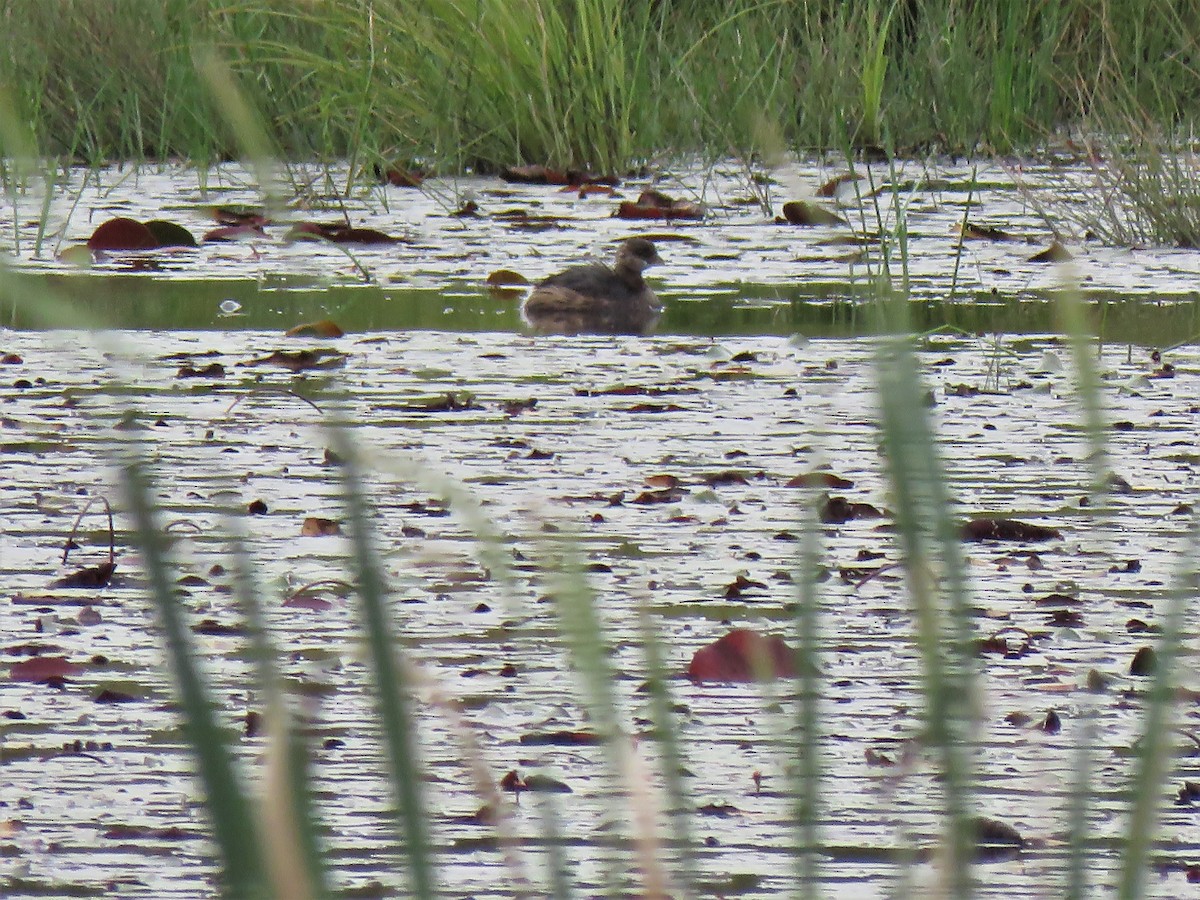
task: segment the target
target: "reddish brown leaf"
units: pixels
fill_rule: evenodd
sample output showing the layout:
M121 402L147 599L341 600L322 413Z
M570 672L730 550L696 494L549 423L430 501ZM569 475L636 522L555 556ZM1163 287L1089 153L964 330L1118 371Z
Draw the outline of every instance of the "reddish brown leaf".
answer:
M285 332L285 336L292 337L302 337L337 338L343 337L345 333L337 323L327 319L295 326Z
M301 533L302 536L328 536L340 534L340 527L339 523L333 520L325 518L311 516L305 518L302 524Z
M379 181L396 187L409 188L415 188L420 187L426 177L426 173L418 168L410 168L399 166L392 166L385 169L376 164L375 173Z
M334 606L332 602L309 592L299 591L285 599L282 605L286 608L304 609L316 612L326 612Z
M519 273L509 269L498 269L489 274L486 280L487 284L492 287L502 288L529 285L529 280Z
M1072 255L1060 241L1055 240L1044 250L1030 257L1028 261L1041 263L1046 262L1055 263L1068 261L1074 258Z
M854 482L850 480L829 472L813 471L794 476L784 486L793 487L822 488L844 490L853 486Z
M679 477L669 474L658 474L647 476L644 480L644 484L648 487L655 490L669 490L678 487L679 483Z
M159 247L159 242L145 225L135 220L124 217L117 217L102 223L93 233L87 242L88 249L92 251L120 251L153 249Z
M259 228L272 223L264 214L264 210L260 208L236 207L213 207L210 211L213 219L221 225L228 226L248 226Z
M857 176L850 172L845 172L833 177L820 186L816 192L816 196L824 198L831 198L835 196L838 190L842 185L850 183L856 180Z
M52 679L59 679L75 675L82 671L83 667L63 656L37 656L29 659L20 661L12 664L9 675L10 679L16 681L42 682Z
M616 217L626 219L703 219L704 211L700 205L689 201L672 198L655 190L644 190L635 202L623 201L619 206Z
M687 670L687 675L692 681L743 682L755 680L760 674L768 678L793 677L796 673L796 660L794 651L779 637L763 635L751 630L738 628L731 631L716 641L696 651Z

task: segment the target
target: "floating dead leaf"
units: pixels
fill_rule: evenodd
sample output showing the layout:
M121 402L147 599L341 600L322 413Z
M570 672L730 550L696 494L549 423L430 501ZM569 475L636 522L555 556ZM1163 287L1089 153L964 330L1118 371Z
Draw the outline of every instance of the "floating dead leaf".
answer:
M1011 519L992 517L983 517L970 520L963 526L962 535L964 540L977 542L993 540L998 541L1024 541L1037 542L1062 538L1061 533L1055 529Z
M118 824L110 827L101 835L106 839L130 841L138 845L144 844L148 841L164 841L197 840L203 837L202 832L186 830L177 826L171 826L158 828L146 826L139 826Z
M789 201L782 206L783 218L775 220L780 224L789 224L799 226L813 226L846 225L846 221L834 213L817 204L806 201Z
M280 366L293 372L308 370L327 370L345 367L347 355L331 348L316 348L318 349L292 351L276 350L267 356L243 362L243 366L254 366L267 364Z
M310 337L332 339L343 337L346 333L337 323L329 319L325 319L309 323L300 324L289 329L285 332L285 336L292 337Z
M200 368L196 368L190 365L186 365L182 366L178 369L175 377L179 379L190 378L221 378L225 376L226 372L225 368L221 363L214 362Z
M413 413L433 413L454 412L470 410L477 410L483 408L475 400L474 394L464 391L450 392L400 407L403 411Z
M1146 646L1138 649L1132 659L1129 669L1130 676L1146 677L1154 674L1157 668L1157 658L1153 648Z
M304 609L317 612L327 611L333 607L332 602L310 591L300 590L289 596L283 602L282 607Z
M304 519L301 529L301 536L333 536L341 533L340 526L337 521L325 518L310 516Z
M960 233L962 240L975 240L1008 241L1017 240L1016 236L997 228L964 221Z
M564 781L548 776L535 773L527 776L524 782L524 789L532 793L573 793L572 789Z
M285 240L292 241L308 236L329 241L336 244L351 244L368 245L391 244L397 243L400 239L373 228L354 227L342 222L329 223L307 222L294 223L285 236Z
M684 490L677 488L664 488L662 489L649 490L639 493L631 502L644 505L680 502L684 495Z
M812 471L795 476L786 482L785 486L790 487L821 488L843 490L848 489L853 486L854 482L850 480L829 472L817 471Z
M871 504L862 502L853 502L842 496L834 496L826 499L819 511L820 522L828 524L838 524L855 519L884 517L885 513Z
M601 185L611 187L617 186L621 182L614 176L600 176L580 170L565 169L556 169L543 165L534 164L530 165L504 167L499 174L500 178L509 183L563 185L572 188Z
M605 196L612 196L615 192L614 187L608 184L587 183L579 185L566 185L559 190L564 193L576 192L578 199L586 199L589 197L598 195Z
M385 168L376 163L374 170L377 180L381 183L388 184L395 187L408 188L419 188L427 176L424 170L396 165Z
M159 246L159 242L151 231L142 223L127 217L118 217L109 220L98 226L88 240L86 245L90 251L121 251L154 249Z
M489 287L502 289L514 287L525 286L530 283L526 277L516 271L508 269L498 269L489 274L485 282Z
M112 579L116 566L114 562L110 561L95 566L83 568L52 582L50 587L65 588L99 588L107 586Z
M1063 244L1055 240L1044 250L1030 257L1028 262L1045 263L1055 263L1069 261L1074 258Z
M684 407L671 403L660 404L652 403L639 403L627 407L621 408L617 411L629 413L664 413L684 411Z
M523 209L510 209L495 213L492 218L505 223L514 228L530 231L544 231L554 229L560 229L566 227L563 217L553 215L533 214Z
M689 201L672 198L665 194L652 190L646 190L641 193L636 201L621 201L615 216L624 219L702 219L705 211L699 204Z
M225 226L249 226L258 228L273 223L265 215L263 208L223 206L223 207L210 207L210 216L219 224Z
M992 860L1008 858L1018 853L1027 843L1016 829L1009 825L996 820L980 816L975 818L972 824L976 845L976 858L982 860Z
M833 177L820 186L815 193L816 196L823 198L833 198L842 186L854 182L858 176L851 172L845 172Z
M135 702L140 698L126 692L110 688L103 688L97 692L93 698L93 702L103 705L112 704L121 704Z
M206 618L192 626L192 631L197 634L209 636L242 636L246 634L246 626L239 623L226 623L210 618Z
M1032 635L1024 629L1016 626L1007 626L998 630L990 636L976 640L976 650L979 655L997 654L1010 659L1017 659L1025 656L1031 651L1033 644Z
M780 637L763 635L752 630L738 628L732 630L716 641L696 651L687 669L687 677L694 682L744 682L756 680L760 677L771 678L793 677L796 673L796 654Z
M519 740L522 745L529 746L591 746L603 743L602 736L594 732L574 730L560 730L549 732L537 732L522 735Z
M722 592L725 599L740 599L748 592L766 591L768 586L762 582L753 580L739 574L734 581L727 585Z
M66 656L38 656L28 659L11 664L9 674L10 679L16 681L43 682L53 679L60 679L76 675L84 669L82 665L71 662Z
M648 476L644 479L645 486L656 490L670 490L679 486L680 481L678 477L670 474L656 474Z
M194 236L189 230L175 223L165 220L156 219L145 222L146 228L156 240L159 247L196 247L197 243Z

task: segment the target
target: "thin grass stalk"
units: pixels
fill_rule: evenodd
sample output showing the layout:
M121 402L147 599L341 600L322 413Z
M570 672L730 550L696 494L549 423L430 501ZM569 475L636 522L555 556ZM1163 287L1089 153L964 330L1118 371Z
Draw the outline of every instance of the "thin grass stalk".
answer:
M1068 338L1077 381L1077 391L1084 414L1084 429L1089 449L1089 495L1092 500L1086 513L1091 522L1100 523L1107 512L1107 481L1108 469L1103 410L1100 401L1100 382L1085 324L1082 300L1077 290L1068 290L1060 297L1057 310L1064 331ZM1078 716L1081 732L1074 748L1073 776L1068 793L1067 825L1068 829L1068 850L1066 864L1066 897L1070 900L1082 900L1089 895L1088 867L1088 816L1095 762L1092 745L1096 730L1094 702L1085 701Z
M1145 895L1150 853L1154 841L1161 787L1167 774L1173 732L1170 726L1174 698L1176 669L1183 647L1183 632L1198 585L1196 557L1200 549L1200 533L1194 519L1189 534L1190 551L1180 554L1180 567L1169 595L1156 656L1154 677L1146 698L1144 733L1137 747L1137 766L1130 785L1131 802L1122 857L1118 897L1122 900L1140 900Z
M391 782L398 804L397 816L411 895L424 900L434 897L434 861L422 788L423 780L417 753L417 732L411 705L410 688L401 665L397 661L398 644L393 634L390 615L386 606L387 592L381 565L373 545L373 533L357 461L357 453L343 424L330 429L334 452L342 459L342 493L361 617L372 665L374 692Z
M261 807L265 828L264 841L265 859L276 898L326 898L331 895L318 833L320 820L313 798L308 768L309 746L295 728L284 696L274 648L271 642L259 599L262 595L253 564L239 530L230 522L230 552L233 563L233 581L234 595L245 616L257 686L267 699L266 723L269 740L266 785Z
M679 731L673 709L673 700L667 681L667 671L660 632L651 613L643 604L638 607L639 630L641 635L646 667L646 689L650 699L650 718L653 724L655 739L658 744L660 761L674 843L678 846L678 869L682 882L693 895L698 893L695 875L697 870L696 847L691 827L692 811L682 777L684 762L680 747Z
M798 599L794 625L797 635L799 677L798 682L797 782L793 786L799 896L806 900L814 900L819 895L820 875L819 857L820 843L819 823L821 786L819 704L821 691L819 657L820 595L817 587L821 564L815 493L806 489L800 512L801 539L797 564Z
M889 304L896 336L887 341L879 362L883 442L896 509L896 524L917 625L917 643L922 666L926 707L926 741L938 757L943 797L943 837L947 855L945 871L949 896L968 897L973 892L970 867L974 851L974 829L969 814L970 762L970 723L973 717L973 691L970 620L963 563L933 434L922 399L924 395L910 344L907 306L900 298ZM950 630L941 619L937 570L940 557Z
M171 581L167 542L154 507L154 487L142 449L132 445L127 449L132 456L123 468L125 491L134 524L134 536L142 554L151 594L164 633L168 658L183 714L183 731L195 755L221 863L221 895L234 900L269 896L264 859L251 810L243 792L221 730L214 717L212 703L197 664L199 653L193 646Z
M627 810L632 814L636 824L646 822L645 805L648 801L648 785L630 783L637 767L631 763L628 737L620 726L617 700L615 692L616 674L609 661L602 625L596 613L594 595L585 577L577 549L565 538L555 542L549 568L553 573L553 595L560 628L581 687L585 708L594 727L602 739L610 770L626 787ZM635 851L643 879L643 895L654 899L666 896L666 887L657 850L655 835L643 827L640 834L635 834ZM615 896L622 893L614 873L609 879L609 892Z
M569 860L564 850L565 843L563 837L556 796L553 792L546 792L539 795L538 801L541 823L541 835L546 854L547 873L549 878L549 895L556 900L570 900L574 895L571 884Z

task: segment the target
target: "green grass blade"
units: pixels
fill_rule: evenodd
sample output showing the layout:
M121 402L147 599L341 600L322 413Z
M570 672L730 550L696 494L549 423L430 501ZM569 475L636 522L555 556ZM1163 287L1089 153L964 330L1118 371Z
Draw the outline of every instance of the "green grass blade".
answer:
M972 893L970 866L974 852L974 829L969 812L970 758L970 728L974 711L971 620L957 528L951 514L932 429L923 402L924 394L907 333L904 304L897 300L889 304L899 333L886 342L879 362L883 441L896 511L896 521L917 628L917 642L923 673L926 702L926 741L938 757L943 793L943 836L947 851L946 876L950 896L967 897ZM943 622L940 597L944 595L948 624ZM940 588L934 573L941 569L945 586Z
M820 760L820 738L819 595L817 587L820 570L820 550L815 498L811 491L806 491L801 511L801 540L796 579L799 586L794 626L797 636L799 694L796 751L796 782L792 787L797 848L797 875L801 898L812 900L818 896L820 875L818 854L820 847L819 821L821 777Z
M1176 668L1183 648L1183 632L1197 588L1198 580L1196 560L1200 546L1196 524L1193 520L1188 542L1191 551L1180 554L1180 569L1168 598L1157 653L1154 677L1147 695L1144 733L1137 749L1137 765L1130 787L1131 804L1122 861L1118 895L1121 900L1139 900L1145 895L1150 853L1154 838L1161 787L1167 773L1172 738L1171 717L1174 697Z
M268 749L267 789L262 803L265 860L276 895L292 898L330 897L330 890L323 860L323 849L318 838L320 819L313 798L308 769L309 749L305 740L296 730L284 696L274 648L271 643L259 599L263 595L255 574L255 567L246 549L243 536L231 527L230 551L233 562L234 594L245 616L255 670L255 681L267 699Z
M331 436L333 449L342 460L342 494L346 512L347 534L351 543L360 610L373 670L377 707L392 786L397 795L398 823L402 837L411 894L423 900L434 895L434 861L422 789L422 774L417 755L417 736L409 685L393 634L382 567L373 544L373 533L357 460L357 453L344 426L334 426Z
M124 481L129 511L134 521L134 536L142 554L152 597L165 635L168 662L172 670L182 710L184 732L196 758L221 863L221 894L233 900L268 896L261 847L251 811L236 774L234 764L213 713L213 706L197 665L198 651L192 644L170 577L171 567L166 539L154 507L154 488L146 460L139 449L131 446L132 459L124 465Z

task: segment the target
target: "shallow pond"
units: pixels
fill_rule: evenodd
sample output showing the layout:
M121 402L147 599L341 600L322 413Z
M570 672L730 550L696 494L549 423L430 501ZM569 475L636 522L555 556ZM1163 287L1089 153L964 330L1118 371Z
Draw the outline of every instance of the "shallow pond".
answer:
M777 225L739 205L705 225L669 227L695 239L663 242L669 318L652 338L537 338L520 333L515 300L492 297L480 283L502 265L536 278L632 230L591 199L480 180L478 194L594 215L549 233L449 217L432 193L361 198L354 220L405 232L409 245L355 251L375 283L328 246L214 245L167 258L163 271L132 276L118 258L85 275L23 253L17 263L31 292L46 282L95 304L90 313L146 328L101 332L0 331L0 409L4 663L62 655L82 668L59 684L4 680L3 855L7 895L185 897L212 893L211 848L177 722L157 631L122 514L117 517L117 578L105 589L51 588L56 577L106 559L107 532L94 506L66 566L61 551L88 497L120 498L115 452L126 438L142 437L157 466L160 499L181 564L177 594L193 619L228 733L244 763L260 760L266 739L247 734L246 714L261 711L229 586L228 515L249 531L290 691L303 709L335 883L355 896L402 896L354 603L326 584L324 610L282 603L305 584L347 577L345 538L301 535L307 517L340 519L338 469L327 461L326 415L345 407L373 467L371 497L404 645L440 693L459 702L493 778L513 770L561 779L571 794L521 796L510 812L531 894L545 893L544 807L554 800L572 878L582 896L599 895L612 871L631 872L630 830L598 746L536 743L539 736L587 729L539 559L553 530L569 533L586 556L631 732L649 731L638 609L647 607L663 635L685 755L697 894L767 896L791 893L790 697L780 686L694 685L681 677L695 651L737 625L790 637L800 494L788 481L823 467L852 483L836 494L885 510L889 504L879 440L872 320L841 263L814 259L814 232ZM978 810L1017 829L1029 842L1019 855L979 867L983 896L1058 894L1064 868L1067 790L1086 711L1096 714L1092 877L1111 886L1125 829L1124 801L1147 679L1128 674L1134 652L1150 643L1181 560L1195 551L1186 534L1200 476L1200 350L1186 345L1167 353L1173 378L1136 341L1169 346L1197 333L1193 253L1085 250L1079 263L1107 332L1097 350L1116 490L1104 512L1081 504L1091 475L1066 348L1049 335L1054 309L1035 295L1062 282L1056 268L1017 266L1026 249L990 244L969 268L976 292L1001 291L992 304L944 304L966 188L945 187L911 213L914 246L930 252L918 279L922 324L1035 333L1001 340L941 334L919 345L958 514L1005 514L1060 529L1058 541L967 544L978 637L1007 636L1008 651L982 654ZM823 880L833 896L919 895L938 882L934 865L911 860L939 839L935 761L912 741L921 728L920 670L889 517L829 523L822 528ZM460 732L429 702L419 707L429 806L447 896L514 896L524 890L479 817ZM1184 779L1200 780L1200 760L1183 754L1162 791L1164 824L1150 894L1177 897L1200 854L1194 811L1171 802ZM273 351L330 348L336 369L290 372ZM281 329L328 315L355 332L336 339L283 338ZM91 233L82 211L99 203L90 183L74 213L51 203L70 241ZM474 532L472 502L503 539L506 580ZM180 186L179 219L201 221L194 173L170 173ZM125 194L94 215L157 216L163 207ZM28 298L3 298L10 324L31 323ZM1036 229L1034 218L1008 199L1006 227ZM735 173L709 189L722 198L746 187ZM235 296L242 314L224 318L217 306ZM640 740L637 752L654 768L654 741ZM1088 691L1092 669L1106 678L1103 692ZM253 199L237 185L220 202ZM1043 728L1052 709L1062 730Z
M118 497L111 455L121 429L142 428L160 472L159 495L183 562L178 595L196 621L239 622L228 588L224 509L239 510L273 600L269 615L291 685L305 709L338 884L397 888L353 606L330 594L327 611L280 606L279 598L307 583L346 576L343 538L300 536L305 517L340 518L336 468L326 464L322 417L336 396L349 405L358 438L380 468L371 493L405 644L445 695L462 700L490 771L552 774L573 789L558 805L574 873L586 895L598 891L615 815L599 747L522 744L522 736L585 728L536 560L549 522L575 533L588 560L633 730L647 728L636 607L646 603L661 626L672 671L681 674L694 651L737 624L788 635L799 492L786 482L823 464L852 483L846 497L885 508L870 342L753 337L720 342L670 337L536 339L513 334L385 333L321 342L347 354L342 370L304 375L250 362L297 341L262 332L106 334L103 349L82 333L5 333L3 351L21 357L3 368L6 662L37 650L85 664L62 687L9 682L4 798L20 828L6 839L8 866L42 889L138 896L194 896L209 850L172 707L155 628L124 533L118 533L118 582L102 591L47 588L63 571L103 559L102 515L89 513L86 548L60 568L61 549L85 496ZM1043 353L1066 356L1051 338L1009 344L1002 362L975 340L938 339L920 352L959 510L1009 514L1062 529L1062 541L969 545L979 637L1007 629L1024 653L982 656L981 809L1034 841L1019 857L984 868L985 894L1052 892L1062 866L1065 793L1084 706L1097 707L1096 877L1109 878L1144 680L1127 675L1133 653L1153 636L1130 634L1134 618L1153 625L1187 543L1184 505L1196 499L1199 355L1177 351L1174 379L1149 379L1150 360L1110 349L1101 358L1112 415L1112 469L1130 484L1099 524L1081 503L1089 475L1071 384ZM911 621L897 570L872 572L897 560L895 538L874 519L824 528L823 655L826 877L858 896L886 896L905 870L889 853L934 842L938 830L932 762L921 754L894 768L918 728L922 703ZM697 685L675 680L692 801L713 812L693 817L702 880L721 883L742 872L761 876L746 895L786 892L790 879L786 762L776 744L788 728L770 688ZM451 894L493 897L512 892L464 769L460 743L435 710L421 712L433 823ZM199 635L225 721L246 762L262 754L264 739L244 736L244 717L260 705L249 690L243 637ZM443 479L465 487L504 537L516 571L510 585L485 568L470 529L445 509ZM1160 896L1175 896L1200 852L1191 811L1167 806ZM524 795L514 811L517 833L531 841L541 832L538 798ZM666 502L646 502L646 477L673 474L682 488ZM184 355L226 367L223 378L178 378ZM1113 680L1094 701L1086 688L1093 667ZM1183 758L1167 789L1200 772ZM64 742L97 741L93 752L61 754ZM1064 724L1057 735L1039 728L1051 708ZM123 396L109 387L114 361L128 386ZM124 398L138 402L136 422L121 415ZM106 688L129 702L98 701ZM524 860L539 879L536 851Z

